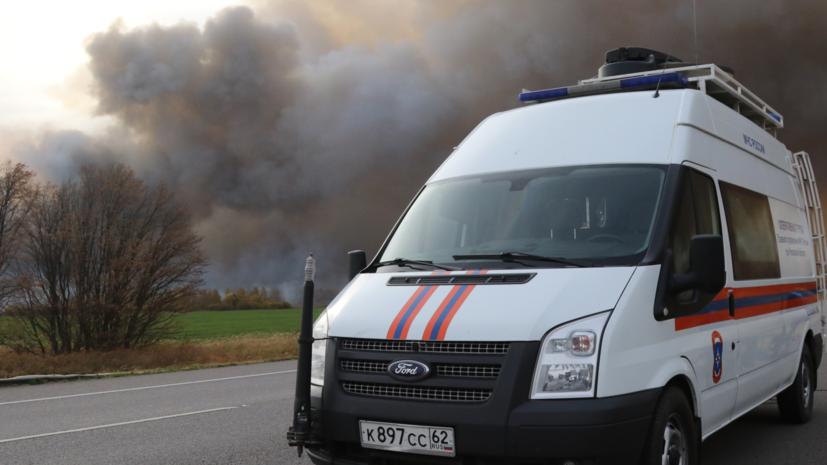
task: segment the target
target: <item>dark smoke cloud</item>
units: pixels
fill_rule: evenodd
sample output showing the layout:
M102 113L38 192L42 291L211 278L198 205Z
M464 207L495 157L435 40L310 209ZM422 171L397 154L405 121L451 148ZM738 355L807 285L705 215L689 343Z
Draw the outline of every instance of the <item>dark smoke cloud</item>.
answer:
M110 133L95 138L76 132L53 132L12 146L11 152L56 182L72 174L80 163L128 162L148 180L168 182L191 205L213 264L208 283L214 286L290 283L300 279L304 256L312 250L320 260L320 285L332 287L344 284L346 250L360 248L374 252L416 190L471 129L488 114L516 107L516 94L523 88L537 89L566 85L595 75L607 49L634 44L667 51L676 37L674 55L693 62L695 53L692 2L596 2L570 1L540 2L453 1L437 2L358 0L350 2L281 0L222 10L204 25L146 26L130 29L117 22L107 31L91 35L85 43L99 112L117 123ZM766 1L760 4L744 1L698 2L697 45L700 60L734 67L738 79L785 115L788 127L779 134L792 150L810 149L819 174L827 170L818 152L827 137L821 129L827 122L827 62L823 59L827 33L821 22L827 15L827 2ZM618 142L634 144L640 133Z

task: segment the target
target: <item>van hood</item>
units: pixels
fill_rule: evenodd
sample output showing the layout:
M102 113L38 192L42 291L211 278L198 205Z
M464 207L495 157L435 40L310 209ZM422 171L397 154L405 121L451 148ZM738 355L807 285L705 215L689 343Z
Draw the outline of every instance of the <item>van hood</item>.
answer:
M324 318L329 319L329 336L354 338L469 341L539 341L548 330L560 324L614 308L634 271L634 267L599 268L495 270L474 272L489 275L534 274L529 281L521 284L485 284L461 286L448 284L430 286L410 285L389 285L390 278L398 277L409 278L430 277L435 273L383 273L358 275L328 307ZM442 277L468 275L468 271L441 273Z

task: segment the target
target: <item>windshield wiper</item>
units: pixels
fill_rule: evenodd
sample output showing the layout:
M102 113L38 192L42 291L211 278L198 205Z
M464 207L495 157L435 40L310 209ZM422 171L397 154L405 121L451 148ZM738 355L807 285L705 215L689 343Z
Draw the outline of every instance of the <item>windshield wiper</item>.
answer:
M522 261L520 260L533 261L531 260L554 262L579 267L593 267L600 266L588 261L574 260L557 257L549 257L517 252L505 252L498 254L484 254L462 255L453 255L454 260L501 260L507 262Z
M455 271L462 270L462 268L453 267L435 264L431 261L423 261L411 260L403 258L397 258L393 260L376 263L374 266L376 267L393 265L402 266L409 266L413 264L418 265L430 266L436 268L448 271Z

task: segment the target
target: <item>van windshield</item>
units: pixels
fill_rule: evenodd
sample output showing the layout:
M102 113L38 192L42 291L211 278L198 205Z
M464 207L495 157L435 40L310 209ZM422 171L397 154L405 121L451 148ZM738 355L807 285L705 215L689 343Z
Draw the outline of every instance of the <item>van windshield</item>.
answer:
M402 258L468 268L562 267L567 265L553 262L529 261L497 264L478 260L454 259L455 255L488 255L506 253L520 253L587 261L606 266L636 265L642 259L649 244L667 167L655 165L591 165L488 174L437 182L425 187L400 223L380 257L379 262Z

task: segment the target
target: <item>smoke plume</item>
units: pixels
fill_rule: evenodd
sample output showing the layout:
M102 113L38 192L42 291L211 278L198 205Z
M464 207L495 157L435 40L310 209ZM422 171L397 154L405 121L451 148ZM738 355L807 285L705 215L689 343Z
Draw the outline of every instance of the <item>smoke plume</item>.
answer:
M45 178L58 182L74 174L81 163L128 162L145 180L167 182L192 209L213 267L207 277L209 286L270 285L299 281L306 253L316 252L323 287L344 285L347 250L360 248L374 253L411 197L468 132L488 114L516 107L518 91L569 85L595 75L607 50L632 44L667 51L675 39L674 54L686 61L712 62L734 68L738 79L783 114L788 126L778 134L791 150L810 150L820 176L827 166L818 153L827 137L821 129L827 122L827 62L822 58L827 31L821 24L827 13L827 3L772 0L757 5L746 0L697 4L697 43L692 2L657 1L615 2L380 1L274 0L221 10L204 24L152 25L129 28L116 21L108 30L92 34L85 40L97 113L115 122L107 134L92 136L72 131L53 131L25 136L0 134L0 148L39 171ZM635 144L643 132L617 144Z

